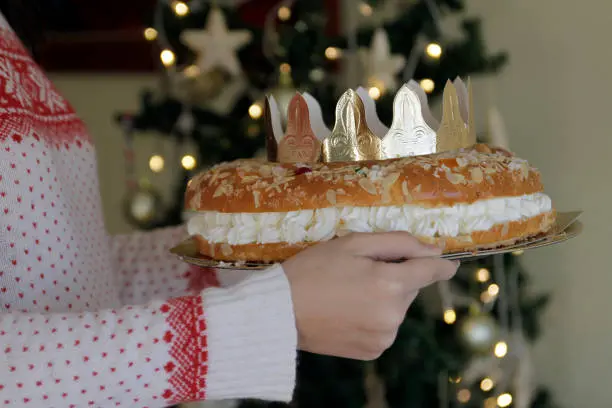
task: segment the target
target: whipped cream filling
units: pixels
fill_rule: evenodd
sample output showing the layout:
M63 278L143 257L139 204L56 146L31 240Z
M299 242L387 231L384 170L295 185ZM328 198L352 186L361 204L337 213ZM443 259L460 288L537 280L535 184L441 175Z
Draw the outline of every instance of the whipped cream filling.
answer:
M496 224L527 219L552 210L551 198L541 192L529 195L488 199L469 204L458 204L448 207L426 208L413 205L370 207L344 207L284 212L246 213L196 212L190 216L187 225L189 235L200 235L208 241L214 243L227 243L231 245L258 243L262 244L283 242L294 243L309 241L313 242L328 240L344 232L404 231L421 236L443 236L452 237L490 229Z

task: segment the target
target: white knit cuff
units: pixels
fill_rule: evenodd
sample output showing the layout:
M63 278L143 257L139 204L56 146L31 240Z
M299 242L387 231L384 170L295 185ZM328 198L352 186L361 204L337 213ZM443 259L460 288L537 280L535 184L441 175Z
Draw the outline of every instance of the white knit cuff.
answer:
M297 344L297 332L289 283L281 266L277 265L265 271L254 273L246 279L231 287L221 289L213 288L205 290L203 296L207 330L208 358L208 373L206 381L206 398L213 400L247 398L287 402L291 400L295 384Z

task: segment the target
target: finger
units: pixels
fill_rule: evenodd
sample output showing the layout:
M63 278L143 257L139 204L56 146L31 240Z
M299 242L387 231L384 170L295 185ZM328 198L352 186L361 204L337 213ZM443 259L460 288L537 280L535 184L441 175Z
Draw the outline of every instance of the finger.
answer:
M401 263L394 264L388 263L380 265L378 269L390 279L395 279L402 283L407 292L418 290L441 280L448 280L454 276L458 268L459 263L456 261L451 261L438 258L414 258Z
M417 297L419 293L419 290L411 290L413 291L408 291L404 298L404 304L405 310L406 312Z
M442 252L441 248L420 241L409 233L397 231L398 232L370 233L354 233L342 238L348 246L350 251L356 255L370 258L376 260L392 260L439 256Z

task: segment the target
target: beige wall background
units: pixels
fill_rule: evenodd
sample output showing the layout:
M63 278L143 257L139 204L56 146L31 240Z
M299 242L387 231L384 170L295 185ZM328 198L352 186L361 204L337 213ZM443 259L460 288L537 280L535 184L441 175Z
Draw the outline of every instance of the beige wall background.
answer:
M543 0L509 0L503 1L471 0L467 10L484 18L487 43L492 50L507 49L511 57L510 65L494 83L496 90L496 102L505 118L513 150L541 168L547 189L560 209L582 209L586 230L582 237L559 247L540 249L524 256L524 261L530 270L535 288L550 291L554 294L553 301L543 320L545 334L534 350L537 378L551 388L563 407L611 407L610 388L612 384L612 295L612 274L608 265L612 232L609 204L612 199L611 176L612 142L610 123L612 80L609 73L612 62L610 47L612 2L599 0L565 1ZM114 76L70 75L51 78L72 103L88 125L97 144L104 211L109 230L113 232L130 230L123 218L120 207L124 192L122 158L123 137L111 119L116 110L137 109L139 93L145 86L155 86L156 78L144 76ZM136 141L140 175L148 175L147 159L154 152L165 149L160 139L153 137ZM151 179L160 187L167 186L174 178L171 170ZM491 100L486 97L484 87L479 85L478 108L482 111Z

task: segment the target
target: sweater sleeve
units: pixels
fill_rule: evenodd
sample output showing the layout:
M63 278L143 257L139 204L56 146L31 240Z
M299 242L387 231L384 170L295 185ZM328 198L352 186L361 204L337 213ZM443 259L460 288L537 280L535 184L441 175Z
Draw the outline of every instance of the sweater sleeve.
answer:
M289 401L294 387L297 338L289 286L281 266L276 266L250 277L229 288L209 288L196 295L180 297L167 301L152 301L144 305L76 314L5 313L0 318L0 406L62 407L107 406L140 407L164 407L171 404L193 401L244 398Z
M139 231L128 234L110 236L113 261L118 275L122 301L128 303L141 303L153 299L166 299L171 297L182 296L207 287L221 285L220 278L214 269L196 267L185 263L168 252L171 248L185 238L187 234L184 226L162 228L150 231Z

